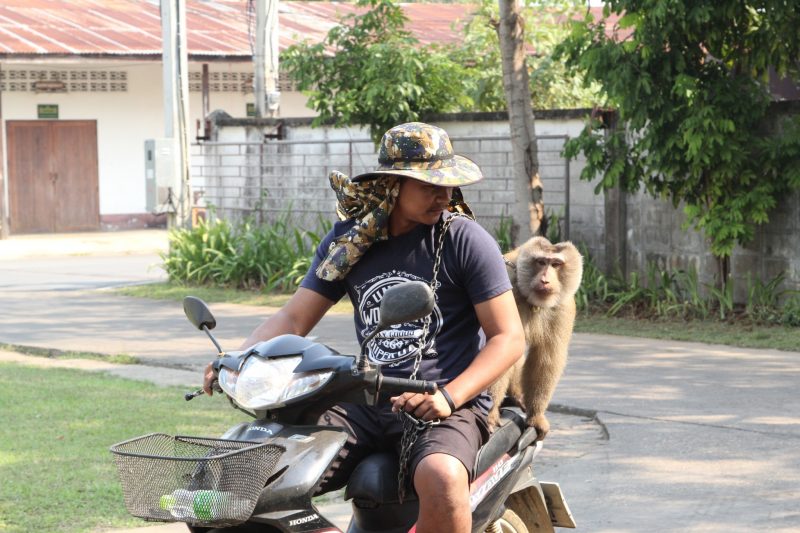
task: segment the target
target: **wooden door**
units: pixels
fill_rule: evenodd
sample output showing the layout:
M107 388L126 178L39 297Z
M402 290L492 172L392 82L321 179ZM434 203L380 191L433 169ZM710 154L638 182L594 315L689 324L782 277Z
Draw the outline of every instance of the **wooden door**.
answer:
M96 121L8 121L7 126L9 182L10 228L13 233L53 232L92 230L99 228L99 205Z

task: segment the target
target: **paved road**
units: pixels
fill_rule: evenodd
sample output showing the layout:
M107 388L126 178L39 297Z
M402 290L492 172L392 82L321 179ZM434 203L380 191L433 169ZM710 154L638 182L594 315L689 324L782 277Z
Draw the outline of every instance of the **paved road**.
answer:
M595 411L602 426L581 417L553 413L554 431L548 438L539 469L540 478L560 483L582 531L597 532L684 531L800 531L800 353L736 349L726 347L592 335L574 336L569 365L553 401L566 408ZM35 251L21 254L0 242L0 343L135 354L159 364L176 363L197 368L212 354L207 340L184 321L178 304L122 298L101 290L128 280L138 282L159 277L158 271L141 272L140 266L156 256L151 252L103 257L104 246L88 255L65 255L55 261L41 260ZM214 305L219 335L225 346L235 344L255 326L264 310L228 305ZM352 325L349 317L331 316L314 333L343 352L352 350Z

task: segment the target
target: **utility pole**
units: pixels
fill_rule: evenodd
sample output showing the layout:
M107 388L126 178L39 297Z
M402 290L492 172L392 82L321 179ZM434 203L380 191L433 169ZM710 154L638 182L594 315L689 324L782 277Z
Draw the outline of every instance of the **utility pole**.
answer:
M279 74L278 67L278 0L256 0L256 32L254 62L255 71L254 76L254 90L256 117L274 117L277 113L279 105L280 94L277 89L277 83Z
M7 201L6 201L8 189L4 173L5 160L3 146L3 141L4 133L2 117L2 91L0 91L0 240L7 239L9 235L9 217L7 211Z
M187 34L185 0L161 0L162 42L164 113L165 137L172 140L173 178L172 199L175 204L175 212L168 214L168 227L179 227L186 228L191 225L191 197L189 165L188 114L188 67Z

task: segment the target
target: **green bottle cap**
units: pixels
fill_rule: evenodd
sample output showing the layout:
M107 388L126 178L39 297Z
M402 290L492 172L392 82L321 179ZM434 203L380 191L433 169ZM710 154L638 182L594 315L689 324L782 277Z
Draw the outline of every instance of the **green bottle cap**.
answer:
M167 495L161 495L159 502L159 506L161 509L169 511L169 510L173 509L176 503L176 499L174 495L169 494Z

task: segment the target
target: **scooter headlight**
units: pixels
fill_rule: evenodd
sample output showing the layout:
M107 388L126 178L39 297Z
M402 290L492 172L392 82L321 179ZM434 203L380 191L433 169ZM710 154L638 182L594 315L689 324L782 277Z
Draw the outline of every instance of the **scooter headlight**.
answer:
M302 360L301 356L273 358L267 359L252 354L245 362L239 372L224 368L219 371L219 381L221 388L243 408L251 410L262 410L280 407L291 400L309 393L325 385L333 375L333 371L296 373L292 372Z

